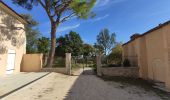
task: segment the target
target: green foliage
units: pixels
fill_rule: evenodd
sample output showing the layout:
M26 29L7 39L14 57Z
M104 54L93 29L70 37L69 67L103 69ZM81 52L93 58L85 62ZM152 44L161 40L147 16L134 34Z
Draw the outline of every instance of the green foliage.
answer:
M24 18L28 23L27 27L28 26L31 27L35 27L39 25L39 23L35 20L34 20L30 14L21 14L22 18Z
M96 54L100 54L98 53L103 54L104 53L104 49L103 46L99 45L95 43L93 47L94 47L95 51Z
M33 10L31 9L35 6L38 6L40 4L46 11L50 18L51 17L56 18L56 19L62 16L65 16L63 21L65 21L65 19L69 19L70 17L77 16L79 18L87 19L90 15L90 17L94 17L95 15L91 10L95 4L96 0L12 0L13 3L29 10ZM67 12L67 15L64 14Z
M72 56L78 56L82 54L83 52L83 42L79 34L75 32L71 31L68 35L67 33L63 38L62 36L58 38L57 37L57 42L58 46L56 48L56 54L54 55L59 56L64 56L66 52L67 53L72 53Z
M47 63L47 66L50 67L52 66L52 64L54 56L56 43L55 38L56 40L56 31L59 25L64 22L68 20L73 17L78 16L76 17L83 19L87 19L89 16L92 17L95 15L91 12L92 7L95 5L96 0L12 0L13 3L23 7L29 10L30 10L34 7L32 6L37 6L39 3L41 6L47 14L50 20L51 24L51 49L49 55L49 59ZM80 48L75 48L75 50L73 50L70 48L69 47L67 51L75 53L72 51L79 50L75 52L81 51L78 49ZM76 55L78 54L74 54L72 55ZM67 43L67 40L66 41Z
M97 65L95 64L94 63L92 67L94 72L96 75L97 73Z
M116 40L115 39L116 36L115 33L112 33L110 36L109 31L108 29L103 29L99 34L98 36L97 34L97 41L98 45L102 46L104 49L105 56L106 55L110 52L114 45Z
M65 57L66 49L66 41L65 37L61 36L55 40L58 40L56 41L57 43L56 49L55 52L55 56L64 57Z
M117 43L114 48L113 48L111 53L107 56L108 62L111 64L119 65L120 67L122 60L122 53L123 49L122 51L123 47L122 49L122 43Z
M96 1L97 0L72 0L74 1L70 4L70 8L73 9L73 10L78 17L81 18L87 19L89 17L87 16L94 17L95 15L95 14L89 11L91 10L91 9L94 5Z
M126 58L123 62L123 66L126 67L130 67L131 65L129 60L127 59Z
M72 53L73 56L76 56L81 55L83 50L82 51L83 43L83 42L79 34L75 32L71 31L70 33L65 36L66 40L66 45L67 43L66 48L66 52L68 52Z
M94 52L94 47L91 45L87 44L83 44L83 55L86 56L92 56Z
M49 45L50 43L49 38L44 37L40 37L42 38L39 38L37 44L38 52L40 53L47 54L49 51Z
M54 62L53 67L65 67L65 58L61 57L55 57L55 58Z
M37 51L37 42L40 35L40 33L37 27L38 27L38 22L33 19L31 15L27 14L21 14L22 17L29 22L29 24L25 26L26 36L27 39L25 40L27 40L26 44L27 42L26 47L26 52L29 53L36 53Z

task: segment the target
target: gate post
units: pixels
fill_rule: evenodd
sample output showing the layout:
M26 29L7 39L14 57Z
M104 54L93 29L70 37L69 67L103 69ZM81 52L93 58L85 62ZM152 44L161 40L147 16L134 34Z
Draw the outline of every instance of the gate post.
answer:
M66 70L67 75L71 75L71 53L66 53L66 58L65 62Z
M101 54L98 54L96 57L97 62L96 60L97 64L97 74L98 76L102 76L101 71Z

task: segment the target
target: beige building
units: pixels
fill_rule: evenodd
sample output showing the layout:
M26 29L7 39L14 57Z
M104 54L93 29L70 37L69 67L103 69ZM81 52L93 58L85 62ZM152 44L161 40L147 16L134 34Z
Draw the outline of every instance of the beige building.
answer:
M166 86L170 89L170 21L167 22L156 27L152 29L141 35L137 34L133 35L131 38L131 40L123 45L123 59L129 59L130 62L132 66L135 65L137 65L140 69L140 77L146 79L154 80L160 82L165 82Z
M9 7L1 1L0 2L0 75L4 75L9 74L20 72L21 68L21 63L23 55L26 53L26 35L24 29L24 25L28 23L26 21L22 19L22 17Z

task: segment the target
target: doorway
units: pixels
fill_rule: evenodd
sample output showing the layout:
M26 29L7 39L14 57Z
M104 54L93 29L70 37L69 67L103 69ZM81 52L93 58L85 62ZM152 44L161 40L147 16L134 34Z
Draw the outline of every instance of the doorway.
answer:
M14 70L15 64L15 58L16 54L15 50L8 50L7 63L6 74L12 74Z

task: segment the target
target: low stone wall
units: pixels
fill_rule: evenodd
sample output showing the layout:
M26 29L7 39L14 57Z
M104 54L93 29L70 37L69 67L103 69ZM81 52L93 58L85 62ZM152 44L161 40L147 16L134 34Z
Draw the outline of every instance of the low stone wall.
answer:
M68 74L67 69L65 68L43 68L42 67L41 72L55 72L64 74Z
M101 74L105 76L117 76L132 77L137 77L135 78L139 77L139 68L137 67L112 67L110 68L101 68Z

